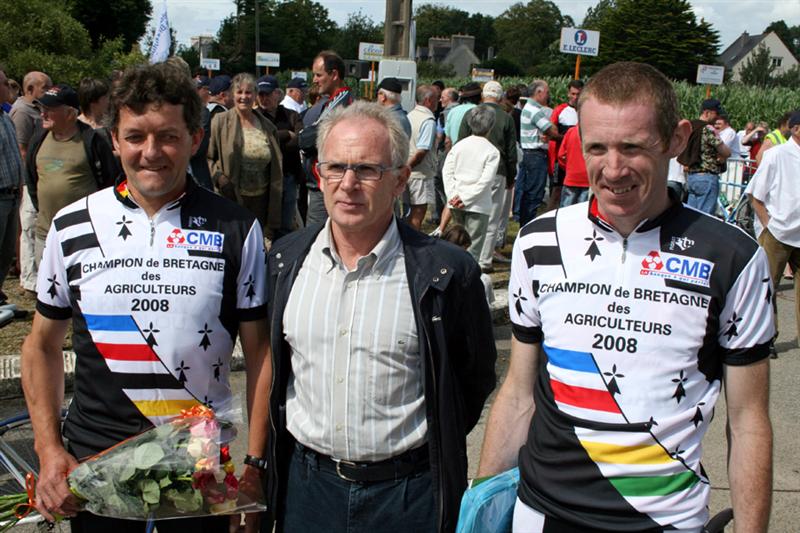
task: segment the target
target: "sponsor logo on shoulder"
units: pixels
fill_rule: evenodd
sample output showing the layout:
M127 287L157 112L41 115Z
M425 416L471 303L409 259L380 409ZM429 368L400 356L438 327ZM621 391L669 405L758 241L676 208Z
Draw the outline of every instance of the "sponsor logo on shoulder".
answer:
M188 220L188 224L189 228L193 227L193 226L198 228L202 227L206 224L207 220L205 217L199 216L189 216Z
M644 257L641 263L640 275L658 277L706 287L710 287L710 278L715 264L706 260L658 251L652 251Z
M695 243L693 240L686 237L680 237L672 236L669 246L669 251L674 251L676 248L682 251L686 250L693 246Z
M224 237L222 233L198 230L183 230L179 228L174 228L166 238L166 248L172 248L213 252L221 253L223 249Z

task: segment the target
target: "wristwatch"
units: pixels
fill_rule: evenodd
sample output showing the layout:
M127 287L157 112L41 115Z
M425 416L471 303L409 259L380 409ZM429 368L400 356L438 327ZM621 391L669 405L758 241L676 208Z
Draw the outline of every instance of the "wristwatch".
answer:
M243 462L244 464L252 466L261 470L266 471L267 469L268 462L266 458L258 457L250 455L246 455Z

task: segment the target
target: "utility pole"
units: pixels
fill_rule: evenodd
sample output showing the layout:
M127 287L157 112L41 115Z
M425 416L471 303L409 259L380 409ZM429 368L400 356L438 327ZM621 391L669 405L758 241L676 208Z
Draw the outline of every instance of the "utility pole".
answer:
M260 52L260 40L259 17L259 0L255 0L254 4L255 6L255 51L256 53ZM256 71L257 77L259 74L259 68L256 64Z
M384 53L384 57L408 58L411 43L410 42L411 17L412 9L412 0L386 0L385 24Z

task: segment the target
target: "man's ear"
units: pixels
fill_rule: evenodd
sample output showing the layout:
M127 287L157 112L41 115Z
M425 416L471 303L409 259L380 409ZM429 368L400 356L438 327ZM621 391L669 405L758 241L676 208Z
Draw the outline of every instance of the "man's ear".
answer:
M397 182L395 186L394 192L394 196L399 198L402 194L405 189L410 176L410 168L408 165L404 165L396 171L397 178Z
M676 157L682 153L686 146L692 130L691 122L683 118L676 127L674 131L668 147L670 157Z
M118 132L116 128L115 128L111 130L111 135L113 148L115 152L119 153L120 152L118 139Z

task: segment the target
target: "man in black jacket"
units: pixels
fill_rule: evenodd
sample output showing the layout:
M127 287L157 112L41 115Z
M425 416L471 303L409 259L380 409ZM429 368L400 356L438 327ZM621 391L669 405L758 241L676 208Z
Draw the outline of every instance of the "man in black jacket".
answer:
M393 216L393 204L402 192L409 175L407 138L389 109L373 103L360 102L334 111L320 123L318 170L329 220L290 235L274 244L268 259L270 316L274 375L270 412L272 429L268 462L269 506L278 522L278 531L455 531L461 496L467 484L466 436L478 421L484 402L495 385L495 349L490 314L483 292L478 265L464 250L417 232Z
M277 77L266 75L257 80L257 100L259 111L274 124L277 130L277 139L280 144L282 159L282 166L284 174L283 189L281 227L274 235L274 240L291 232L294 228L295 214L297 210L297 182L305 179L301 163L298 142L298 135L302 129L302 121L298 113L279 104L280 96Z
M37 100L41 108L42 124L34 131L26 156L26 185L32 202L37 211L37 220L35 230L35 254L37 266L41 259L45 241L53 216L62 208L83 197L104 187L112 185L120 170L111 146L99 130L95 130L77 119L80 112L77 93L68 85L58 83Z

